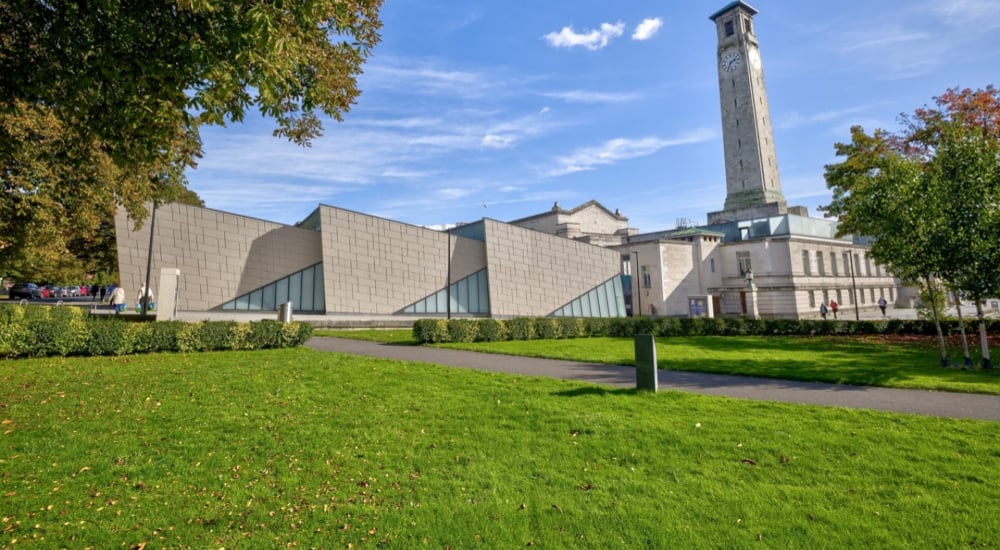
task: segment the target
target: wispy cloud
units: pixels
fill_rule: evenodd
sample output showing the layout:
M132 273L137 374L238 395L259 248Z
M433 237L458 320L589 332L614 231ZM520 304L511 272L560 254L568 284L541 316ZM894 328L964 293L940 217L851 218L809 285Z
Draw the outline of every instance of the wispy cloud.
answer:
M853 107L851 108L825 111L809 114L804 114L794 111L783 114L777 122L776 127L785 130L816 124L824 123L839 120L849 115L854 115L867 109L864 107Z
M593 170L599 166L614 164L620 161L635 158L651 155L667 147L698 143L709 140L716 134L712 131L707 129L699 129L675 138L648 137L635 139L623 138L612 139L599 146L582 148L568 155L556 159L557 167L549 171L546 175L553 176L559 176L584 171Z
M631 37L633 40L642 41L648 40L657 34L663 23L662 19L658 17L654 18L646 18L636 27Z
M1000 20L997 16L998 6L996 0L950 0L946 2L935 1L926 3L924 8L948 25L961 28L967 32L972 31L986 32L1000 28Z
M443 68L433 61L419 59L386 57L375 58L367 65L361 81L365 89L378 89L384 91L404 91L408 94L419 94L446 95L456 97L480 98L503 83L479 71L462 70L453 68Z
M642 97L640 94L631 92L626 93L600 92L581 90L573 90L562 92L549 92L541 94L545 97L562 100L567 102L576 103L622 103L636 100Z
M571 26L563 27L560 31L547 34L543 37L551 46L569 48L580 46L590 50L598 50L607 46L612 39L621 36L624 32L625 26L623 22L612 23L602 23L599 28L579 33L575 32Z

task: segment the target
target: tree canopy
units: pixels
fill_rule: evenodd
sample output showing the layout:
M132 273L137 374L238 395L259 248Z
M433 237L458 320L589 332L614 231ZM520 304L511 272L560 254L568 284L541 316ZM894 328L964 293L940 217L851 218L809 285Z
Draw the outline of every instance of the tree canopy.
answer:
M277 123L274 134L305 146L322 133L321 113L340 121L359 95L356 79L379 37L381 0L321 0L294 2L181 0L169 1L99 0L95 2L0 0L0 233L0 270L31 276L49 270L66 250L55 236L62 234L66 242L93 234L100 225L101 210L123 206L136 221L144 219L149 200L171 200L186 192L184 173L201 155L200 126L242 121L247 111L254 108ZM15 258L50 242L53 257Z
M840 220L839 232L863 234L875 237L871 253L898 276L910 280L940 279L969 297L980 306L984 298L1000 295L1000 91L991 85L983 90L951 89L935 99L935 107L918 108L912 115L901 115L902 129L894 134L878 128L870 136L860 127L851 128L851 143L836 143L836 153L845 160L826 166L826 183L833 193L833 201L823 209ZM989 365L988 350L983 357Z

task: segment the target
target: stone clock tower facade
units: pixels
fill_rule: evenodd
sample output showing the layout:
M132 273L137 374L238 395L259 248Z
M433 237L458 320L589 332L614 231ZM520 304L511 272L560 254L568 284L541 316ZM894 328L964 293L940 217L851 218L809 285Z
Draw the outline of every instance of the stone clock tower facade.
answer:
M758 11L744 1L734 1L709 17L716 24L718 38L717 59L724 148L727 192L723 211L708 213L708 224L786 214L788 210L781 188L763 71L757 38L753 26L753 17Z

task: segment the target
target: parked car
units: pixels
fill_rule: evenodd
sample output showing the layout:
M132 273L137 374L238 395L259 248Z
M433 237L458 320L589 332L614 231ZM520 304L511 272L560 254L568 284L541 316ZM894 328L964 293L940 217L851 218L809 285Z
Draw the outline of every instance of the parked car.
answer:
M42 289L33 283L17 283L11 287L8 294L9 298L14 300L19 299L39 299L43 297Z

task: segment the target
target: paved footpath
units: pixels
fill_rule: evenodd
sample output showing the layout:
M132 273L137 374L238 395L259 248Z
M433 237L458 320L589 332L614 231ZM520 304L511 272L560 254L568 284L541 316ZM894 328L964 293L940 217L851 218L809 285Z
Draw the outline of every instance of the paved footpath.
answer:
M659 389L759 400L858 408L946 417L1000 421L1000 396L936 391L912 390L794 381L726 375L658 370ZM472 369L574 380L600 385L635 388L635 368L623 366L521 357L419 346L384 344L355 340L325 337L313 337L305 345L321 351L333 351L381 358L421 362Z

